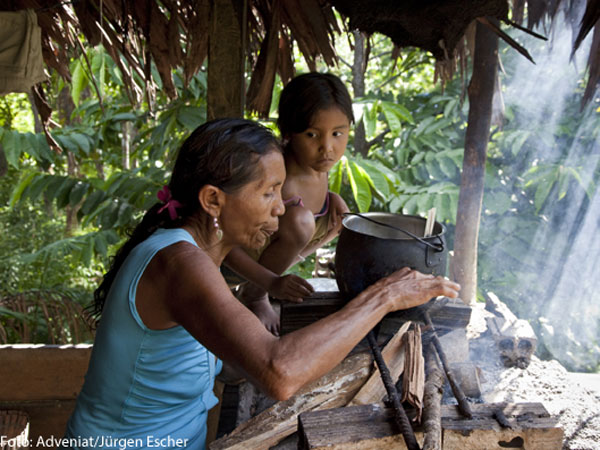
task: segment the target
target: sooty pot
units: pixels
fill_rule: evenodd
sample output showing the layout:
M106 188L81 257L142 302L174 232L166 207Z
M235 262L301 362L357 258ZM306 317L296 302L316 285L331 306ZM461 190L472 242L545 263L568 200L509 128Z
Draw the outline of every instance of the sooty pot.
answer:
M409 267L424 273L445 276L446 271L447 251L444 237L445 227L436 221L431 236L424 237L426 220L422 217L381 212L362 213L347 213L342 221L342 228L336 248L335 263L336 281L341 294L346 300L350 300L373 283L403 267Z

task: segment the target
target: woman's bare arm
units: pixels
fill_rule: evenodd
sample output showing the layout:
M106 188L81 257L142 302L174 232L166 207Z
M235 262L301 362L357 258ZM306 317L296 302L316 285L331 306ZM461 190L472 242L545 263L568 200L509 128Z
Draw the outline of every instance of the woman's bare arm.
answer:
M159 301L165 302L170 315L167 319L182 325L197 339L220 358L240 369L270 396L279 399L286 399L295 393L301 386L323 375L336 366L362 338L389 312L419 305L434 297L441 295L456 297L458 293L458 285L442 278L425 275L407 269L403 269L380 281L360 294L339 311L306 327L279 338L274 336L266 330L257 317L232 296L218 269L205 253L189 245L163 251L150 264L158 264L164 274L162 284L157 293Z

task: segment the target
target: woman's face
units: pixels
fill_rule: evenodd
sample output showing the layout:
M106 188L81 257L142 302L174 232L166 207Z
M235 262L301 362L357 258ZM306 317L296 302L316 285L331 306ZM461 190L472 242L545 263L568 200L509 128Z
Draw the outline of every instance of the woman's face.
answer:
M283 156L279 151L274 150L262 156L258 162L258 178L234 193L227 195L225 204L222 209L219 219L220 225L224 232L224 237L231 240L232 244L250 248L258 248L265 244L267 239L278 230L278 217L286 211L282 201L281 191L286 175Z
M310 125L306 130L300 133L293 133L290 138L290 147L293 153L294 160L301 166L309 167L318 172L327 172L344 154L348 140L350 128L350 121L344 112L336 106L317 111L312 118Z

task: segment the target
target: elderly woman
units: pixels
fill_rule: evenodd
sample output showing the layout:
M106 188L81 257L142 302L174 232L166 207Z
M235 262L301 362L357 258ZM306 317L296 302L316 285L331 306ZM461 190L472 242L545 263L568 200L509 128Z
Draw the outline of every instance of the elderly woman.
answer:
M445 279L403 269L374 284L337 312L311 325L282 337L277 337L267 331L256 316L233 296L218 268L233 247L259 248L278 228L278 217L285 213L280 192L286 176L281 148L269 130L255 123L239 119L221 119L204 124L195 130L180 149L169 184L158 195L162 201L151 208L118 253L95 294L96 309L101 315L88 372L74 412L67 427L66 441L70 447L90 446L119 447L205 448L207 411L218 402L212 392L214 379L224 361L241 372L269 395L277 399L287 399L303 385L328 372L389 312L419 305L438 295L457 297L459 286ZM302 281L292 276L283 281L302 291Z

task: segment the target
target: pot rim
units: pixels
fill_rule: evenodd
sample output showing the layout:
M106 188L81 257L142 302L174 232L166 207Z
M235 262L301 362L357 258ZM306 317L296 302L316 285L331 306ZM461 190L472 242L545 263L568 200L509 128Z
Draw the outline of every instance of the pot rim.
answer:
M372 211L374 212L358 213L345 213L342 222L342 226L349 231L362 235L379 239L400 240L416 240L414 237L401 235L401 229L398 230L398 236L384 237L353 228L349 222L354 220L358 217L359 221L362 215L372 219L387 217L416 219L424 224L426 223L426 219L420 216L394 213L382 211ZM426 237L422 236L417 236L421 239L427 240L437 238L443 236L446 231L445 225L435 220L434 231L439 225L440 232ZM373 226L386 231L390 229L386 224L380 225L372 221ZM402 228L395 225L390 228Z

